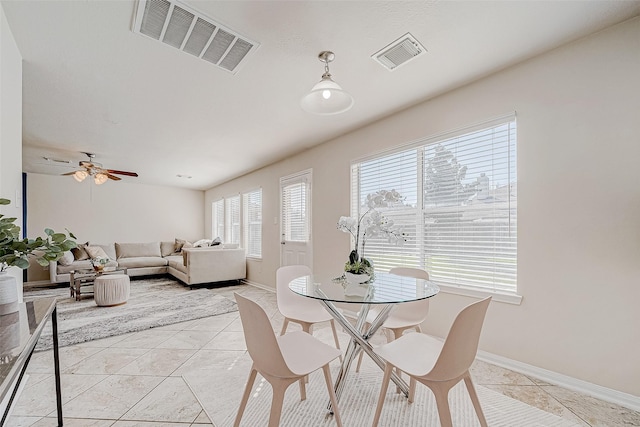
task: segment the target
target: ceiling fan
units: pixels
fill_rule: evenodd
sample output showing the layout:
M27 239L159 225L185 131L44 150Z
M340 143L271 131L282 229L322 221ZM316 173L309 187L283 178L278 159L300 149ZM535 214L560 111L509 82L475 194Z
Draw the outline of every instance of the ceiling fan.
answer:
M81 182L89 176L93 177L96 184L100 185L104 183L109 179L116 181L122 180L115 174L134 177L138 177L138 173L108 169L104 169L100 163L93 161L95 154L86 152L83 153L88 156L89 160L87 161L80 161L79 165L82 169L62 174L63 175L72 175L76 181Z

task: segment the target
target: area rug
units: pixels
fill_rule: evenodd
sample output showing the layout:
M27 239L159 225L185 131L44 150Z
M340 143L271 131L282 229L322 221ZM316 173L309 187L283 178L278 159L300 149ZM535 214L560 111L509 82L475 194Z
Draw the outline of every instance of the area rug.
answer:
M25 292L24 297L25 301L44 296L55 296L58 300L58 337L60 347L84 342L205 317L236 311L237 307L235 302L208 289L190 289L175 280L168 278L131 280L131 295L126 304L112 307L98 307L92 298L76 301L69 297L69 288L48 289ZM36 352L52 348L52 336L50 322L43 332L36 348Z
M475 386L489 426L496 427L577 427L574 423L481 386ZM383 373L375 366L363 367L360 373L351 372L339 404L343 425L351 427L371 426L380 390ZM307 401L300 401L299 389L295 383L286 392L280 426L293 427L332 427L336 425L334 418L327 413L328 395L322 372L317 370L311 377L307 389ZM409 404L404 396L395 392L395 387L389 387L379 425L384 427L411 426L421 427L440 426L435 400L429 389L424 386L418 385L414 404ZM246 372L234 381L228 378L221 381L226 384L235 382L239 391L234 398L234 405L228 404L226 414L222 417L219 407L224 397L212 395L205 382L191 375L183 377L217 427L228 427L233 425L248 371L248 366ZM265 426L269 417L272 393L270 385L258 376L240 426ZM463 382L451 389L449 400L454 425L458 427L471 427L480 426ZM334 366L332 371L334 379L338 367Z

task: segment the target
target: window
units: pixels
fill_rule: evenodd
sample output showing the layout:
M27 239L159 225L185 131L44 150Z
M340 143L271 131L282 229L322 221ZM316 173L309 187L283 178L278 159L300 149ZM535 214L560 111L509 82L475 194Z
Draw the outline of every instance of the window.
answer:
M305 176L298 176L281 181L281 188L282 208L281 206L283 240L291 242L306 242L310 240L310 226L308 216L308 192L309 184Z
M231 197L225 199L225 243L236 243L240 244L240 233L241 229L240 220L240 196L239 195Z
M244 245L247 250L247 256L257 258L261 258L262 252L262 190L258 189L244 194L243 199Z
M225 238L224 230L225 232L224 209L224 198L212 203L212 239L219 237L223 242Z
M432 279L440 285L508 294L516 294L517 239L516 228L517 223L516 124L514 115L441 137L424 140L394 152L361 161L352 165L352 216L364 213L366 196L380 189L397 190L405 199L401 205L380 210L382 214L402 227L407 239L403 247L391 245L383 238L369 239L363 255L372 260L375 268L384 272L395 266L412 266L426 269Z

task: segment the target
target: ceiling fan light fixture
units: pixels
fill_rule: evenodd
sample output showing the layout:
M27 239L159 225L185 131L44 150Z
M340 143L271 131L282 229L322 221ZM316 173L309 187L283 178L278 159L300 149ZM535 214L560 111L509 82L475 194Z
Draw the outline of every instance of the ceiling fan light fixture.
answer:
M317 56L320 61L325 63L325 71L320 82L314 85L310 92L301 99L301 107L307 112L320 115L330 115L342 113L350 109L354 103L353 97L347 92L343 90L341 86L332 80L328 65L335 57L334 53L329 51L323 51Z
M82 182L89 174L85 171L83 170L79 170L74 173L73 174L74 179L78 182Z
M94 178L94 181L96 185L100 185L104 183L108 180L108 176L105 174L101 173L97 173Z

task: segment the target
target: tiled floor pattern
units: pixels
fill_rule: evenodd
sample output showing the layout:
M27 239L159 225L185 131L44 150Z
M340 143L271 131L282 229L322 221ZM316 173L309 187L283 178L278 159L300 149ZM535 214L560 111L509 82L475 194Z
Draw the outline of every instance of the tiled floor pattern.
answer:
M211 387L233 387L241 390L244 384L224 384L216 381L216 373L233 366L249 373L242 329L238 313L235 312L62 348L60 353L65 427L215 427L182 377L211 383ZM475 382L513 398L572 421L581 426L640 426L640 413L574 392L477 360L471 370ZM8 424L13 427L24 426L56 426L56 417L52 351L34 354L28 369L29 379ZM279 331L283 320L276 307L275 294L247 285L241 285L213 290L232 299L235 291L259 301L271 317L274 330ZM220 402L219 413L209 415L215 419L237 409L238 402L231 398ZM318 326L313 335L332 345L331 329L327 326ZM346 334L341 333L341 343L345 348L348 340ZM211 371L211 379L203 374Z

